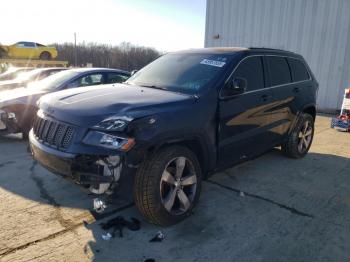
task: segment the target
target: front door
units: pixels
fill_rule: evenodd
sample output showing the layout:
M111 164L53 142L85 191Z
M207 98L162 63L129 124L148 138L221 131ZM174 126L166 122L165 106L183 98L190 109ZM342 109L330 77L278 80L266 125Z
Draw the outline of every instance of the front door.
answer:
M219 121L218 139L219 147L218 158L220 167L227 167L233 164L254 156L259 154L267 149L271 146L272 139L268 131L271 124L271 119L270 112L272 100L272 91L265 87L265 82L263 61L261 56L251 56L243 59L232 74L232 79L242 78L246 80L247 86L244 93L230 97L221 97L219 104Z

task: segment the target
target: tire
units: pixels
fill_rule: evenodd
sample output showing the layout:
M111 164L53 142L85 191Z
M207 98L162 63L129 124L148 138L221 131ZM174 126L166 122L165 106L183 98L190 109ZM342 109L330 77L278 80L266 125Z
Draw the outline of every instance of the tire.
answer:
M181 146L171 146L159 150L149 158L143 162L137 171L134 184L134 199L136 206L142 215L151 223L163 226L169 226L180 222L191 214L199 199L201 188L201 170L196 155L191 151L185 147ZM178 174L180 174L181 168L184 164L182 175L181 180L177 180L176 170L179 170Z
M41 60L51 60L51 54L48 52L42 52L39 57Z
M314 132L314 119L310 114L303 113L299 118L298 122L296 126L289 136L287 140L281 147L284 154L289 157L297 159L305 156L308 152L311 146L313 140Z

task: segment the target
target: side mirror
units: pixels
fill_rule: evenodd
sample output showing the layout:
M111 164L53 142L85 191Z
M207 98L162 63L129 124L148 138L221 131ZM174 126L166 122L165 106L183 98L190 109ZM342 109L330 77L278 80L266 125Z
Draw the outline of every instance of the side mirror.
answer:
M223 96L226 97L227 97L244 93L246 91L247 85L247 80L243 78L235 78L227 83L223 91L224 91Z

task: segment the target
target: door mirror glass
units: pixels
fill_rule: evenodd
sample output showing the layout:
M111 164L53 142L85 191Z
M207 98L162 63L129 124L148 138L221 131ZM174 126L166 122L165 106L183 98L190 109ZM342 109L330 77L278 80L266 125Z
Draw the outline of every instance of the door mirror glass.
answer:
M234 79L228 82L224 90L224 94L222 94L226 97L240 94L244 93L247 87L247 80L243 78L234 78Z

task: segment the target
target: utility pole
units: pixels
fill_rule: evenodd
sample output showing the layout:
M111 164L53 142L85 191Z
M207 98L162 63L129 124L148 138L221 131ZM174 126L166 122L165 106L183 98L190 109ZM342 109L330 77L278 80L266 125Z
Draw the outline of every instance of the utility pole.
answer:
M74 61L75 67L77 67L77 54L76 39L76 33L74 33L74 59L75 63Z

